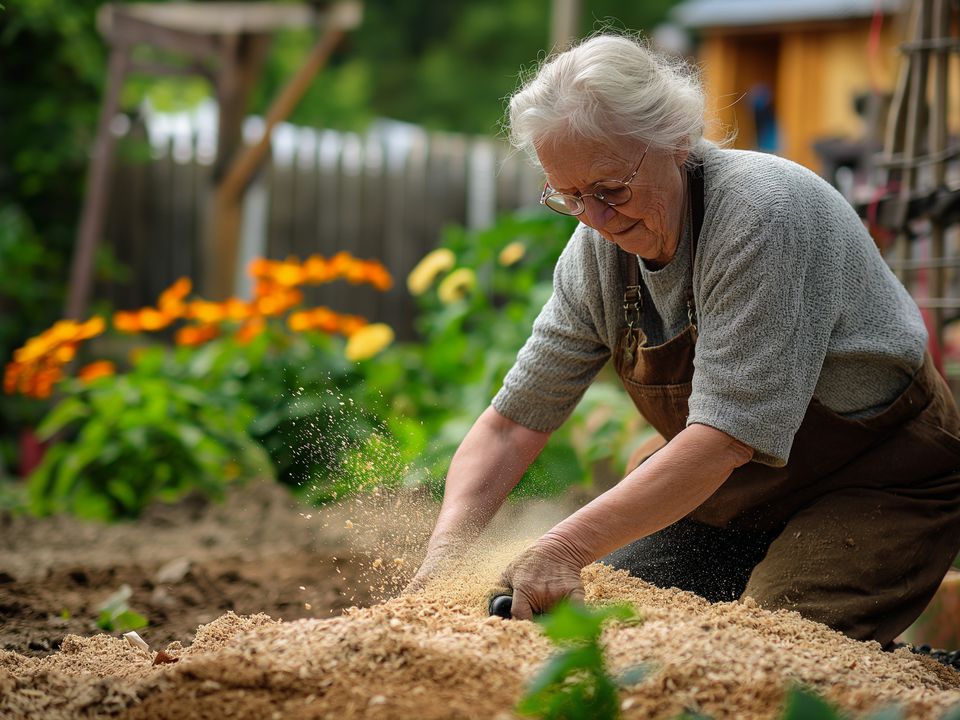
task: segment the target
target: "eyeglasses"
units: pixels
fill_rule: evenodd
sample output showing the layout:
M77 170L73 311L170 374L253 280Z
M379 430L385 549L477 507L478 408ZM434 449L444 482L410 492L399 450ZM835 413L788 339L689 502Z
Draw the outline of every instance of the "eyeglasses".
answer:
M611 207L626 204L632 197L632 190L629 186L639 171L649 148L649 143L644 151L634 171L625 180L602 180L595 183L592 192L574 194L558 192L545 183L539 202L555 212L565 215L574 216L580 216L585 210L584 196L591 196Z

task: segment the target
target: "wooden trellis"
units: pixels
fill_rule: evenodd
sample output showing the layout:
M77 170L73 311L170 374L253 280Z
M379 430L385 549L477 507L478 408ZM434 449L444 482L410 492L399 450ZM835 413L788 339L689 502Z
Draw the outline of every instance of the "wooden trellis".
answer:
M876 165L887 171L887 193L881 201L877 215L878 224L895 232L894 246L889 262L904 282L909 283L912 273L925 272L928 284L927 293L914 293L919 306L929 309L936 348L942 347L944 325L960 308L960 299L950 296L947 280L947 272L960 266L960 257L948 251L945 241L946 230L960 221L960 191L949 186L948 166L960 156L960 143L949 135L950 88L957 83L949 75L957 70L950 58L960 53L960 38L957 34L958 4L956 0L914 0L908 7L909 19L906 42L901 45L903 58L888 117L883 152ZM928 258L917 258L913 252L914 243L921 234L929 237ZM928 221L918 228L919 220Z
M205 253L210 260L203 290L210 298L225 297L232 289L237 253L242 198L248 185L269 150L271 129L289 116L344 34L360 23L362 6L358 0L344 0L334 3L303 4L227 2L208 3L110 4L103 6L98 16L99 27L110 47L108 75L73 258L66 316L79 319L86 309L91 291L94 255L102 233L109 196L109 178L116 141L109 127L119 108L119 97L125 80L129 74L191 74L208 78L214 87L220 111L217 153L207 205ZM320 29L318 40L305 61L271 106L261 141L245 149L241 142L241 128L249 94L260 72L269 38L277 29L315 26ZM184 64L136 61L133 50L143 46L187 60Z

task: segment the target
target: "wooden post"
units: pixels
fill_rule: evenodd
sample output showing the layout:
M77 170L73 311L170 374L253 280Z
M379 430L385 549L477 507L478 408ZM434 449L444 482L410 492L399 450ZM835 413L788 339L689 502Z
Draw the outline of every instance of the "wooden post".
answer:
M115 141L109 125L119 109L119 98L130 60L127 44L119 43L112 48L109 60L106 92L100 113L93 154L88 172L87 185L74 254L72 260L69 291L64 317L79 320L86 312L93 284L94 262L104 223L104 216L107 205L108 187L115 147Z
M269 109L263 134L258 142L241 153L231 164L215 191L211 218L212 230L208 239L208 260L205 270L205 285L210 298L225 298L232 293L242 215L242 202L244 191L269 151L271 132L276 125L289 116L344 35L344 25L334 22L324 33L308 57Z
M946 176L946 162L943 158L947 145L948 68L949 54L946 49L935 50L933 67L932 98L929 122L929 141L928 153L937 158L932 167L933 174L932 183L934 192L944 188ZM940 261L944 256L944 222L942 218L933 217L932 222L930 256L938 261L932 269L930 296L939 301L944 298L946 269ZM946 0L933 0L932 38L937 41L950 36L950 9ZM931 309L931 317L938 347L942 347L944 318L944 310L940 302Z
M579 35L580 5L580 0L552 0L551 24L550 29L550 52L559 52L567 48Z

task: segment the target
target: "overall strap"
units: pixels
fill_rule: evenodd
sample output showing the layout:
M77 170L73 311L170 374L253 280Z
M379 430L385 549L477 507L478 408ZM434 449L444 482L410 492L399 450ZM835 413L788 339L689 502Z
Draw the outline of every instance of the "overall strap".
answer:
M702 162L698 162L689 172L688 179L688 188L690 200L691 239L690 250L690 272L691 282L687 300L688 318L691 325L697 328L697 319L696 308L693 291L693 273L694 261L699 238L702 228L704 216L705 195L703 167Z
M691 242L690 257L691 279L691 289L688 298L688 314L692 324L696 325L696 314L692 286L693 264L704 217L705 193L703 167L702 162L698 162L688 173L688 189L690 201ZM625 320L629 329L639 326L639 320L642 309L642 296L640 290L640 279L639 262L636 256L618 248L623 274L626 280L623 304Z

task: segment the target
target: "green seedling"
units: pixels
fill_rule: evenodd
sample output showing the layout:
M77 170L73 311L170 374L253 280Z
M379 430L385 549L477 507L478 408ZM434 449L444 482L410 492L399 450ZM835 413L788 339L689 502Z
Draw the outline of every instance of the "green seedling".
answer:
M107 632L126 632L139 629L148 626L147 618L131 610L128 603L132 591L129 585L124 584L119 589L97 608L98 612L97 626Z
M604 623L610 619L639 622L633 608L621 604L593 610L578 604L562 602L549 614L538 619L548 637L563 649L548 661L535 677L517 707L518 713L550 720L608 720L619 717L618 687L635 684L643 679L648 669L642 665L632 668L618 678L611 677L607 671L600 639Z

